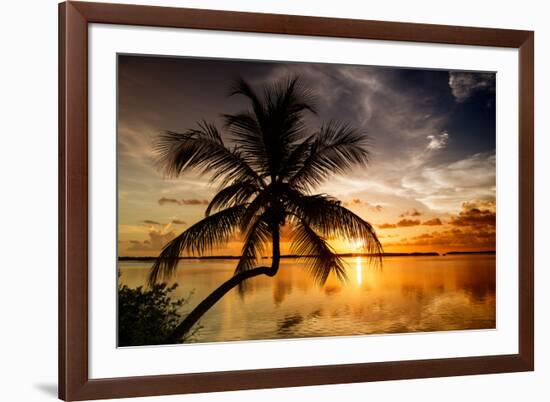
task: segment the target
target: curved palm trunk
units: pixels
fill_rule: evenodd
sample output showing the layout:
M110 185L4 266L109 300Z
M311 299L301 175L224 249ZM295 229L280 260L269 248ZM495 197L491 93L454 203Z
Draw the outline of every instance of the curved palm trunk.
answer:
M188 333L189 331L207 311L227 293L232 289L244 281L253 277L261 275L274 276L278 271L280 260L280 235L278 225L274 225L272 232L273 254L271 267L263 266L242 272L233 276L221 285L208 296L188 314L184 320L177 326L165 342L171 344L178 343L184 335Z

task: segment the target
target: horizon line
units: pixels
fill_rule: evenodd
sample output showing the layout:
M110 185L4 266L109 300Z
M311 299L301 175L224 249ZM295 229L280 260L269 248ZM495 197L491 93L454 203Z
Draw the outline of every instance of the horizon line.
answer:
M496 254L496 250L484 250L480 251L451 251L443 253L433 252L415 252L405 253L399 252L377 253L337 253L336 255L340 257L381 257L404 256L437 256L456 255L479 254ZM235 255L213 255L209 256L179 256L178 259L241 259L241 256ZM118 256L117 260L155 260L159 258L155 256ZM279 256L282 258L307 258L318 257L315 255L306 255L287 254ZM262 256L261 259L267 259L272 258L271 256Z

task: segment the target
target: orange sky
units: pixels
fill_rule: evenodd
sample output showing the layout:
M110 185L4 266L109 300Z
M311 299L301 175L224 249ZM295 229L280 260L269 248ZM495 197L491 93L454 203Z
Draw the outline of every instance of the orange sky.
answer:
M495 250L495 203L491 201L464 202L457 213L439 213L427 210L422 212L414 208L406 211L378 205L374 206L358 198L343 202L352 211L375 225L377 234L384 247L385 252L433 252ZM173 238L191 224L201 219L206 208L205 200L193 199L180 199L179 203L162 201L150 207L150 215L157 218L149 219L130 225L120 224L119 229L119 255L124 256L156 256L163 245ZM237 236L234 240L216 250L213 255L240 255L241 241ZM356 244L336 239L330 239L330 243L337 252L345 253L362 251ZM283 228L282 253L288 252L289 247L285 240L285 228ZM180 218L186 216L185 220Z
M257 85L290 72L300 74L321 94L320 113L310 123L314 126L322 120L336 117L365 128L372 138L373 161L368 171L354 170L343 176L335 176L318 188L317 193L326 193L342 201L343 205L374 225L386 252L430 252L495 250L495 171L494 78L487 74L480 74L365 67L279 63L258 63L124 56L119 59L118 160L118 235L120 256L156 256L167 242L204 216L206 206L216 191L206 178L191 174L175 179L167 179L155 168L152 145L161 130L181 131L195 126L196 121L204 119L220 124L219 113L231 113L242 109L244 104L226 97L229 80L238 73ZM217 250L218 255L240 255L240 243L237 236L233 241ZM353 245L335 239L330 241L337 252L362 252ZM288 252L283 230L282 253Z

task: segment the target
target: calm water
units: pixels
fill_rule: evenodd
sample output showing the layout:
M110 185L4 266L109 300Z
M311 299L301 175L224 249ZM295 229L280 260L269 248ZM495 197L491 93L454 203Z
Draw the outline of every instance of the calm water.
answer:
M322 289L313 284L302 261L283 259L278 273L274 278L258 277L249 280L246 293L242 296L234 289L218 302L200 321L202 328L195 337L197 342L368 334L495 328L495 255L463 255L432 257L390 257L384 259L383 269L367 266L365 259L360 257L347 258L349 282L344 285L330 279ZM189 304L182 308L182 313L188 312L213 290L232 275L237 260L181 260L174 281L180 285L172 295L185 298L193 291ZM136 287L144 284L151 262L120 262L121 283Z

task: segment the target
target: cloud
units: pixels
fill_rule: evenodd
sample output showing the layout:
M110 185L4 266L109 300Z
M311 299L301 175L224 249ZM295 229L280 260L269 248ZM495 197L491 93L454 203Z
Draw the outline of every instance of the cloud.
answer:
M181 202L182 205L208 205L209 203L209 201L205 199L199 200L201 199L182 199Z
M396 225L399 227L408 227L420 225L420 220L403 219L396 223Z
M429 226L435 226L442 225L442 221L438 218L434 218L423 222L422 225Z
M176 199L163 197L158 200L159 205L172 204L174 204L181 205L180 201Z
M429 246L445 247L449 252L453 249L462 250L494 250L496 246L496 235L494 230L478 230L471 228L454 228L449 230L429 232L418 235L401 242L394 244L401 246L408 246L412 247Z
M173 221L172 219L172 224L180 225L184 225L188 223L182 220L176 219L174 219Z
M358 198L354 198L349 201L342 202L344 206L349 207L357 206L357 207L361 206L365 207L374 212L380 212L384 209L381 205L375 204L370 204L369 202L362 200Z
M402 219L401 220L394 224L390 223L385 223L377 225L380 229L393 229L399 227L409 227L416 226L420 225L420 220Z
M441 134L437 135L429 135L426 137L429 141L427 148L429 150L435 150L442 149L446 147L449 139L449 135L448 132L442 132Z
M433 234L427 233L423 233L423 234L413 237L414 240L433 239L435 236Z
M444 163L433 166L427 166L417 170L401 178L400 191L402 195L419 201L431 209L449 212L454 212L466 199L494 199L496 184L496 157L494 151L486 153L478 153L450 163Z
M205 199L179 199L162 197L158 201L159 205L171 204L182 205L208 205L209 201Z
M143 223L151 225L162 225L162 224L156 221L152 220L143 220Z
M399 234L379 234L377 235L379 239L383 239L394 238L399 237Z
M318 98L318 106L322 119L337 118L359 128L365 129L373 142L373 160L379 155L383 155L384 162L395 168L395 162L399 162L401 166L419 148L424 149L426 135L439 135L446 125L450 115L441 105L444 98L448 100L448 91L445 87L448 73L440 72L429 78L442 84L442 88L437 91L419 83L403 82L400 70L396 70L363 66L340 66L316 64L303 64L291 65L282 63L272 67L271 74L258 79L258 83L286 77L290 74L298 74L315 92ZM380 170L381 159L374 162L369 171L369 178L372 178L373 169ZM315 125L319 122L313 121Z
M415 217L423 215L417 209L413 208L404 212L399 216L402 217Z
M405 247L422 249L432 248L461 251L474 250L494 250L496 246L496 203L494 199L469 200L462 203L459 211L449 215L448 221L444 222L437 217L421 222L417 220L405 219L393 224L387 223L377 226L382 229L391 229L418 225L427 226L440 229L414 235L394 241L384 243L384 247Z
M457 72L449 72L449 86L457 102L461 103L467 100L474 93L481 90L495 90L495 73L479 73Z
M464 210L466 210L474 208L480 209L487 210L494 212L496 211L496 202L494 198L490 199L480 199L468 201L462 203L461 208Z
M488 201L476 201L472 202L464 202L462 205L462 209L458 215L452 217L448 224L455 226L492 227L496 226L496 213L494 209L494 202Z
M130 240L131 245L128 249L128 251L149 251L155 254L159 252L167 243L174 239L176 235L174 231L170 231L168 232L163 229L158 230L152 229L148 232L149 239L141 241L134 240Z

